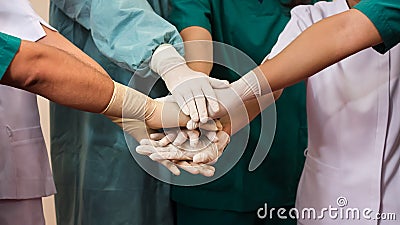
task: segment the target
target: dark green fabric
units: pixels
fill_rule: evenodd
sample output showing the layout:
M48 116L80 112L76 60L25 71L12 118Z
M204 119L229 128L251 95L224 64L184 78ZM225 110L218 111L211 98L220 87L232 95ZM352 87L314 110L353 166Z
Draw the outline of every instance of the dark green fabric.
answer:
M21 43L20 39L0 32L0 79L2 79L10 64L19 48Z
M304 162L304 151L307 145L307 136L305 102L305 84L302 82L286 89L276 104L277 116L277 123L276 134L273 144L267 157L260 167L253 172L248 172L248 166L260 134L260 116L252 122L249 143L243 156L233 169L221 178L209 184L192 187L172 187L172 198L180 203L197 208L242 211L254 211L266 202L271 206L294 205L297 186ZM210 0L172 0L172 9L169 19L180 30L190 26L200 26L207 29L211 32L214 41L222 42L234 46L249 55L259 65L263 59L270 51L289 18L289 9L284 7L279 1L273 0L264 1L252 0L232 0L228 1ZM232 81L240 77L220 66L214 66L211 76Z
M57 220L57 225L139 225L173 225L172 210L169 197L169 186L155 179L142 170L131 155L126 143L122 130L103 115L88 113L75 110L54 103L50 104L51 155L54 177L58 193L55 195ZM132 72L124 69L107 59L97 48L89 31L78 23L68 17L51 2L50 22L58 31L100 64L111 75L113 79L126 85L132 77ZM167 94L159 92L152 95L158 96ZM157 90L166 90L163 86Z
M205 209L193 208L192 207L177 203L177 221L176 225L205 225L203 224L212 225L230 224L239 225L296 225L296 219L280 219L276 213L277 208L270 219L270 215L268 215L263 219L259 219L257 215L257 210L248 212L240 212L224 210ZM282 217L286 217L289 218L289 210L295 206L289 206L287 207L283 207L286 211L282 214L278 214Z
M354 7L359 10L367 16L372 22L376 28L379 32L383 40L383 44L376 46L375 49L380 52L384 53L396 45L400 42L400 0L363 0Z

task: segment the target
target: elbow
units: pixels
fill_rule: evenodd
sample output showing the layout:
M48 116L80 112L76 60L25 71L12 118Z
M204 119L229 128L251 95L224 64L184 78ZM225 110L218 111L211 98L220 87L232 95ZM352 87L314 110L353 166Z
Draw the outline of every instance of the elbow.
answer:
M17 82L20 87L21 88L25 90L33 90L37 89L40 85L46 81L46 77L48 77L47 71L46 58L46 54L40 52L36 52L38 53L33 55L27 60L25 71L24 73Z

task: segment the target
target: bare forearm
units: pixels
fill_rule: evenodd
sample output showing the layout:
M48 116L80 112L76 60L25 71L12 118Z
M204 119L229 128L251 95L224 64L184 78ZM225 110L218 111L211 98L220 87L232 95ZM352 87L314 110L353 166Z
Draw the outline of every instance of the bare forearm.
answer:
M87 64L83 63L75 57L65 52L52 47L36 43L26 41L22 41L20 48L9 67L1 82L3 84L26 90L40 95L60 104L82 110L93 112L100 112L106 107L112 96L114 86L112 81L108 75Z
M270 85L272 90L278 90L296 83L345 58L363 49L379 44L382 40L377 30L368 18L359 11L353 9L323 20L315 24L305 31L277 56L261 65L260 68L266 76Z
M201 27L196 26L192 26L184 29L180 33L185 43L185 59L189 67L195 71L202 72L206 74L210 74L213 66L213 53L212 38L210 33L205 29Z

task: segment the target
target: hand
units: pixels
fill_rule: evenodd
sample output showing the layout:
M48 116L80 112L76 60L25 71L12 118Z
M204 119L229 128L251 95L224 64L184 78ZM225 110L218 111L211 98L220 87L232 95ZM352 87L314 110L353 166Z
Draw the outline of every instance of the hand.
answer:
M149 139L143 139L140 143L141 145L136 148L137 152L140 154L149 154L150 158L154 160L161 160L161 159L193 161L195 163L215 163L222 153L228 143L229 143L230 139L229 135L223 131L218 131L216 135L217 135L219 141L215 143L210 142L205 136L200 137L199 144L194 148L187 142L180 146L176 146L169 144L164 147L160 146L158 141L156 141Z
M167 145L163 147L159 146L158 142L150 139L143 139L140 143L141 145L136 148L137 153L148 156L154 161L158 162L165 166L175 175L180 175L180 172L178 168L180 168L192 174L201 174L208 177L213 176L215 171L215 168L209 165L202 163L196 163L191 160L189 155L185 156L186 153L183 151L181 151L175 155L174 159L164 159L164 157L159 155L157 151L161 149L167 151L177 148L171 144L167 144ZM188 161L183 160L187 159Z
M219 107L216 96L213 89L225 88L229 87L229 83L227 81L223 81L211 78L202 73L191 70L186 64L184 58L180 56L173 46L165 44L158 47L152 57L150 65L151 69L160 74L162 78L171 92L180 108L181 108L184 114L189 115L194 122L200 122L205 123L208 119L207 103L211 111L215 113L219 112Z
M140 140L148 138L152 133L155 133L155 131L148 128L143 121L135 119L124 119L116 117L112 117L108 116L108 118L112 120L112 122L113 122L122 128L126 132L133 137L139 142ZM172 173L176 175L180 175L180 171L178 168L177 164L176 164L169 160L159 160L156 162L158 162L167 168ZM183 167L185 165L180 164L179 167Z

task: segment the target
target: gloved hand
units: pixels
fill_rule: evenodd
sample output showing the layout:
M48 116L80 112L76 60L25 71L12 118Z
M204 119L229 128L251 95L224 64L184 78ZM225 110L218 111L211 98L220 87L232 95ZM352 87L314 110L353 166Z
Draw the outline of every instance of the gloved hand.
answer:
M149 135L156 132L155 131L147 127L143 121L135 119L124 119L116 117L112 117L108 116L108 118L112 120L112 122L113 122L122 128L126 132L137 140L138 142L143 139L149 138ZM164 159L162 160L158 160L159 163L167 168L172 173L176 175L180 175L180 171L178 168L177 164L176 164L169 160ZM181 167L181 165L178 166Z
M216 113L219 111L219 107L216 96L213 89L227 88L230 84L226 81L223 81L212 78L202 73L191 70L186 64L185 60L175 49L171 44L163 44L157 48L152 57L150 64L150 68L161 76L165 82L168 89L172 94L185 115L189 115L193 122L200 122L204 123L208 121L207 103L211 112Z
M192 124L193 128L192 130L177 128L172 128L164 129L164 133L154 133L150 135L150 139L158 141L159 146L163 147L171 143L176 146L179 146L186 142L189 138L190 147L196 147L199 141L200 131L203 136L207 137L211 142L218 142L218 138L216 135L216 131L223 129L221 122L218 120L210 120L206 123L196 123ZM201 131L195 129L199 129Z
M167 146L161 147L158 142L150 139L144 139L139 143L142 144L135 149L140 154L149 154L149 157L154 160L163 160L167 159L171 160L188 161L193 161L194 163L198 163L211 164L216 162L223 152L230 139L229 135L223 131L218 131L217 134L219 141L215 143L210 142L207 137L200 137L199 144L194 148L187 142L180 146L175 146L169 143Z
M154 129L186 126L190 118L181 113L177 104L172 102L165 102L156 101L141 93L133 89L116 82L114 82L114 90L113 95L107 107L102 113L107 116L129 119L137 119L145 122L149 127Z
M162 163L175 175L180 175L180 171L179 171L178 167L192 174L201 174L208 177L213 176L215 171L215 168L209 165L202 163L195 163L190 159L189 155L185 156L185 151L180 150L179 152L174 152L176 153L175 157L171 157L174 159L164 159L163 156L158 155L158 149L161 149L165 151L169 151L178 148L171 144L168 144L164 146L159 146L162 144L159 140L157 141L149 139L143 139L140 143L141 145L136 148L137 153L148 156L154 161ZM161 136L159 132L158 134L161 141L165 136ZM164 162L168 160L170 162ZM173 166L173 169L170 168Z

